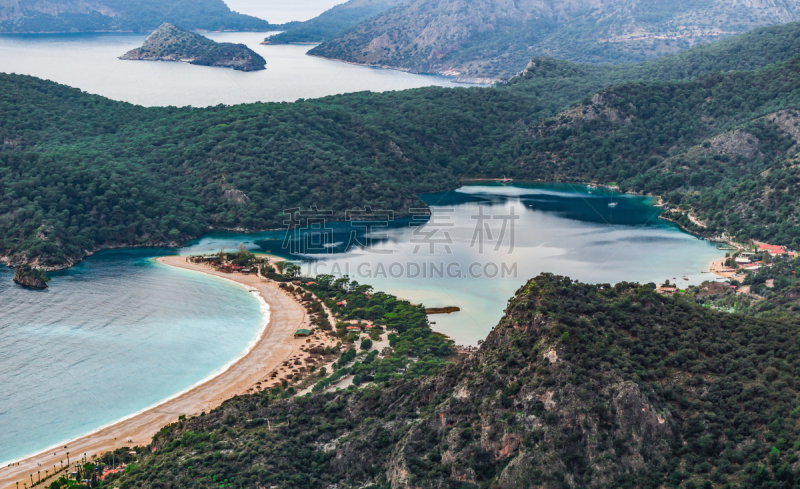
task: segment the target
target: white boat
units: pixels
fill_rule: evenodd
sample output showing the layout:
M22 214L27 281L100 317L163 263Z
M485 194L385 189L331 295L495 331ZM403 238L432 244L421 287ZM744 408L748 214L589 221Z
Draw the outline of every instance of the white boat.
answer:
M513 180L514 179L507 178L504 174L504 176L501 182L504 184L510 184Z
M607 205L612 208L613 208L617 206L619 204L616 202L611 202Z

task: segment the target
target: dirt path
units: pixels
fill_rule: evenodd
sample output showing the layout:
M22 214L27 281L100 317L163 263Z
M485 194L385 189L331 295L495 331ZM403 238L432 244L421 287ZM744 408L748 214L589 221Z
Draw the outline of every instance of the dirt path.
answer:
M225 274L203 266L186 262L185 257L163 257L158 259L160 263L219 276L238 282L252 289L257 289L270 308L270 319L261 337L250 352L227 370L216 377L175 398L131 418L65 444L67 448L63 447L36 455L9 467L0 467L0 488L16 488L16 483L30 482L29 474L36 476L37 470L51 469L67 459L65 452L70 451L70 461L78 460L85 452L88 458L122 446L147 445L154 434L164 426L177 420L179 415L195 415L212 409L233 396L245 393L292 356L305 344L305 339L294 339L294 333L298 328L308 328L308 319L304 308L272 282L263 282L257 275Z

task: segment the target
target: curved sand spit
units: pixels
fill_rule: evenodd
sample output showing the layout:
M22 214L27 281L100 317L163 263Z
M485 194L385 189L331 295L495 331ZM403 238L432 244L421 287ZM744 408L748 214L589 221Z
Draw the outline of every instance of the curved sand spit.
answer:
M305 340L293 338L294 331L309 325L305 310L286 293L280 290L275 283L263 282L255 275L224 274L203 266L186 262L184 257L162 257L157 260L164 264L219 276L232 280L257 290L270 307L270 319L262 335L248 353L222 373L161 404L129 418L72 441L65 443L68 448L62 446L19 461L19 465L0 467L0 488L16 488L16 483L30 482L29 473L37 480L37 471L52 470L52 466L60 467L60 462L67 460L66 451L70 452L70 461L78 460L85 453L90 457L120 447L148 444L155 433L164 426L177 420L180 414L195 415L219 406L223 401L235 395L243 394L257 382L262 380L295 352Z

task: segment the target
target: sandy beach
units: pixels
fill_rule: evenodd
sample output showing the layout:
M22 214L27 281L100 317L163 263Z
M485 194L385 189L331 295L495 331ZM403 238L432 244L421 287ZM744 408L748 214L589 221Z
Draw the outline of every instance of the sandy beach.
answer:
M713 262L710 268L710 272L720 277L731 279L736 274L735 267L726 267L724 264L727 258L723 258L723 259ZM735 271L722 271L725 270L730 270L732 269Z
M270 318L261 336L248 353L222 373L176 397L137 415L67 443L57 449L47 451L20 461L18 465L0 468L0 488L17 488L16 483L30 482L30 474L37 480L37 471L58 467L67 460L66 452L70 452L70 461L76 461L86 453L88 458L119 447L149 444L152 436L162 427L177 420L180 415L192 416L213 409L229 398L251 391L273 371L279 369L283 363L298 353L301 346L306 344L306 339L295 339L293 335L297 329L308 327L309 321L305 310L298 302L272 282L263 282L255 275L225 274L203 266L187 262L184 257L158 257L159 263L218 276L235 281L258 291L269 306Z

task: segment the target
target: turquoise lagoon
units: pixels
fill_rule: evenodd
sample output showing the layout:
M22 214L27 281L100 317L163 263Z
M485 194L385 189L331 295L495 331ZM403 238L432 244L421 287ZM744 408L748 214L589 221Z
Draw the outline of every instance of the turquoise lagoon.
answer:
M433 220L400 219L367 230L344 223L326 223L322 228L322 247L290 253L300 235L283 231L250 234L211 233L179 250L125 250L101 252L72 269L54 274L48 291L30 291L12 284L10 270L0 269L0 374L4 388L0 395L0 461L9 461L86 433L166 399L208 377L245 351L260 329L259 303L253 296L228 281L159 265L152 257L169 253L194 254L236 249L241 242L251 250L281 254L300 261L305 273L346 274L355 280L428 306L459 306L461 312L431 317L437 328L460 344L475 344L485 337L501 316L508 300L521 285L541 272L550 272L593 283L614 283L622 281L659 282L667 279L686 285L714 279L707 271L709 263L725 254L711 244L681 231L674 225L658 219L659 210L646 198L592 190L580 185L530 185L472 185L453 191L420 197L435 209ZM503 216L515 215L513 249L508 225L501 241ZM432 255L424 236L439 238ZM499 218L482 220L481 233L475 234L480 215ZM514 271L504 276L492 266Z

